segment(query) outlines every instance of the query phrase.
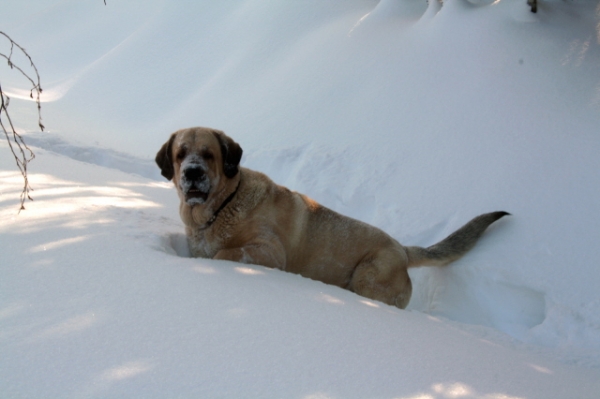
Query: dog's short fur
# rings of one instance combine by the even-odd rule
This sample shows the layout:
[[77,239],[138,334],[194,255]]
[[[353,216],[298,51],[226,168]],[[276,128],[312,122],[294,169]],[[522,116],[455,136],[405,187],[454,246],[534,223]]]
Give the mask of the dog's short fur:
[[489,225],[508,213],[496,212],[480,215],[442,241],[428,248],[403,246],[380,229],[339,214],[317,203],[308,197],[276,184],[262,173],[239,167],[242,151],[241,147],[221,131],[199,127],[180,130],[174,133],[157,154],[156,160],[164,177],[173,181],[180,198],[180,214],[185,226],[192,256],[221,259],[276,268],[348,289],[360,295],[402,308],[408,305],[412,290],[407,268],[425,265],[444,265],[459,258],[472,248]]

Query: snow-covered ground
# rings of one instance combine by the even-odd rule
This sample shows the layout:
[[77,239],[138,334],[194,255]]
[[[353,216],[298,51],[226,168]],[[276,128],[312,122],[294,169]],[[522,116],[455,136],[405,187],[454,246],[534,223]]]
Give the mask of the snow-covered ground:
[[[600,256],[598,241],[600,182],[600,9],[597,2],[541,2],[538,14],[531,14],[523,0],[478,1],[448,0],[440,10],[420,0],[270,1],[261,0],[174,2],[164,0],[96,1],[8,0],[1,6],[0,27],[30,52],[42,76],[45,133],[35,132],[36,115],[24,82],[6,68],[0,69],[2,87],[12,98],[9,110],[37,157],[30,165],[33,202],[17,215],[21,180],[5,142],[0,148],[0,398],[139,397],[390,398],[595,398],[600,396]],[[402,311],[302,277],[256,266],[189,258],[174,189],[161,176],[151,159],[173,130],[198,124],[224,130],[244,147],[243,165],[266,172],[277,182],[304,193],[335,210],[380,227],[406,245],[430,245],[481,212],[505,209],[514,215],[495,224],[471,253],[448,268],[427,268],[411,271],[415,288],[408,310]]]

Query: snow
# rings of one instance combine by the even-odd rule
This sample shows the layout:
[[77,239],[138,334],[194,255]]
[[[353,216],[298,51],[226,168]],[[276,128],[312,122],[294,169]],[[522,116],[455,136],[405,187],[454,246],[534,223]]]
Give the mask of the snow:
[[[0,28],[28,50],[40,71],[44,90],[42,111],[47,133],[36,132],[37,118],[23,81],[2,66],[2,87],[11,97],[10,112],[37,155],[29,167],[34,201],[17,214],[22,181],[5,142],[0,149],[0,397],[91,398],[95,397],[440,398],[596,398],[600,389],[600,278],[598,237],[600,184],[600,77],[600,11],[596,2],[541,1],[537,15],[529,12],[525,1],[446,1],[442,7],[435,2],[380,0],[274,2],[243,0],[226,2],[110,1],[6,1],[0,14]],[[154,165],[154,155],[175,129],[199,125],[222,129],[244,147],[243,166],[265,172],[277,182],[308,195],[332,209],[380,227],[406,245],[432,245],[479,213],[504,209],[514,215],[494,224],[471,253],[449,267],[411,270],[415,290],[408,310],[399,310],[299,276],[259,267],[189,257],[175,191]]]

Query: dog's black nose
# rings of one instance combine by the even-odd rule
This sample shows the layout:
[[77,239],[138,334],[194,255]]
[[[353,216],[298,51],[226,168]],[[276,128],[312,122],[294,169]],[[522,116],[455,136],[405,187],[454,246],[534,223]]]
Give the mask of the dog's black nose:
[[198,167],[190,167],[185,170],[184,175],[187,180],[192,181],[200,180],[205,174],[204,170]]

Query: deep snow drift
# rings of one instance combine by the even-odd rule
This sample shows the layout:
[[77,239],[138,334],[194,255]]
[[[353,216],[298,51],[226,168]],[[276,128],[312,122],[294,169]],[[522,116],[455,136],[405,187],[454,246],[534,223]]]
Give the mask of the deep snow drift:
[[[600,305],[597,233],[600,159],[599,16],[594,3],[543,2],[534,16],[521,1],[501,0],[492,4],[450,0],[439,10],[417,1],[198,2],[192,6],[156,0],[120,2],[8,2],[0,16],[0,27],[28,49],[40,70],[45,91],[43,116],[50,133],[33,133],[34,110],[16,76],[2,73],[2,86],[13,98],[10,109],[38,156],[31,166],[35,202],[17,216],[19,179],[4,145],[0,178],[2,282],[0,293],[0,390],[15,396],[120,396],[140,392],[181,392],[183,396],[342,397],[594,397],[600,364]],[[415,285],[409,313],[371,302],[336,288],[264,268],[176,257],[185,252],[175,193],[154,168],[152,157],[173,130],[201,124],[224,130],[245,148],[244,166],[264,171],[279,183],[305,193],[329,207],[380,227],[407,245],[430,245],[479,213],[503,209],[515,215],[496,224],[469,255],[447,268],[425,268],[411,272]]]

